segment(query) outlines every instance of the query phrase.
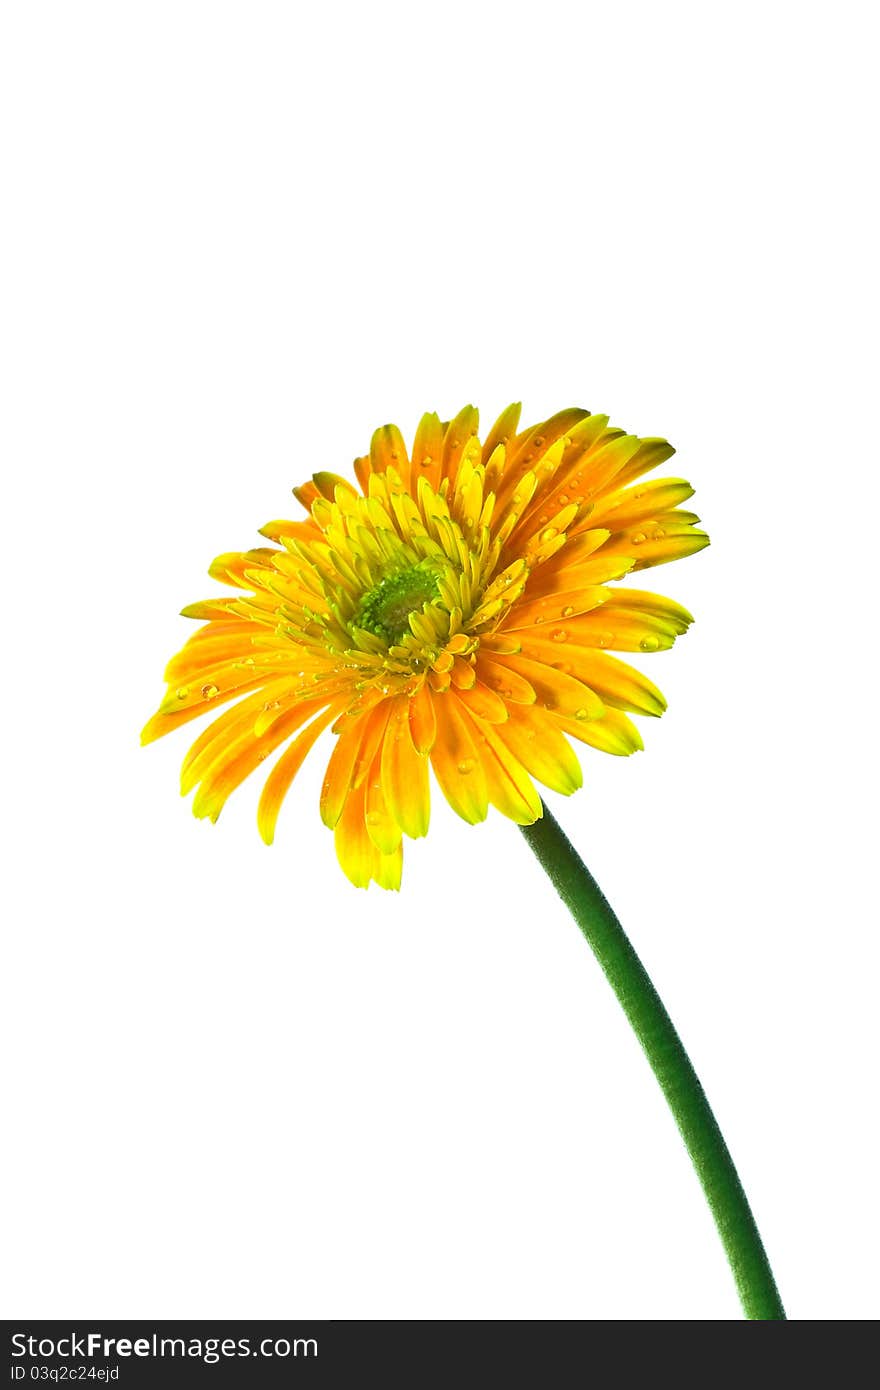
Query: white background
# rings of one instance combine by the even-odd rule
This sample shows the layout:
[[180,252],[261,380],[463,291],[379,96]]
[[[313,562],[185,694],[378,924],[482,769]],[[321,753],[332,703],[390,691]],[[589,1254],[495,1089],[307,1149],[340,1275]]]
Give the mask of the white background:
[[738,1319],[738,1302],[702,1196],[655,1083],[590,953],[508,821],[467,828],[437,798],[430,837],[407,849],[403,892],[351,889],[315,812],[326,747],[308,761],[268,851],[254,828],[258,778],[236,795],[216,827],[195,821],[175,788],[190,729],[143,752],[137,733],[162,694],[161,667],[192,628],[176,611],[216,589],[204,572],[216,552],[255,545],[260,524],[297,511],[289,489],[317,468],[345,471],[376,425],[478,403],[485,422],[520,397],[527,423],[578,402],[634,432],[670,436],[714,544],[706,553],[648,576],[699,619],[677,649],[642,663],[670,698],[666,718],[642,723],[648,751],[627,761],[585,751],[586,787],[571,802],[551,802],[621,915],[681,1030],[735,1154],[793,1319],[876,1317],[876,878],[877,310],[873,70],[869,4],[161,4],[147,4],[6,4],[2,35],[4,668],[4,1316]]

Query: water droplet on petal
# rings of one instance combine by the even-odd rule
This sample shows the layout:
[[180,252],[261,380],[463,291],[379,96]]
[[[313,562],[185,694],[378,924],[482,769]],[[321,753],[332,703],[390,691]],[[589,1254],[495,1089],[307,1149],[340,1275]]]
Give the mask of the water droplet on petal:
[[566,617],[570,616],[574,613],[574,609],[572,605],[566,605],[561,611],[561,616]]
[[631,535],[630,539],[633,544],[640,544],[644,542],[646,538],[644,532],[636,532]]
[[640,642],[640,649],[647,652],[656,651],[659,647],[659,638],[652,636],[643,638]]
[[536,448],[540,448],[544,443],[544,436],[538,435],[534,437],[533,443]]
[[420,460],[420,465],[422,468],[426,468],[430,467],[433,461],[432,456],[426,455]]
[[476,761],[474,758],[468,757],[458,761],[458,772],[462,775],[467,775],[473,770],[476,765]]
[[189,686],[182,686],[177,689],[175,693],[178,700],[182,700],[186,699],[189,693]]
[[553,641],[558,643],[565,642],[568,638],[568,633],[564,628],[560,628],[553,631],[551,635]]
[[368,825],[376,826],[380,823],[382,818],[380,813],[376,811],[371,811],[366,814],[365,820]]
[[539,538],[542,543],[548,542],[554,539],[558,534],[557,528],[552,527],[548,527],[541,533]]
[[204,699],[208,700],[214,698],[219,692],[219,688],[216,684],[210,683],[206,683],[201,688],[201,694]]
[[588,720],[588,711],[584,708],[582,708],[575,711],[575,719],[581,722]]
[[559,504],[564,506],[568,501],[568,495],[565,493],[560,493],[557,499]]

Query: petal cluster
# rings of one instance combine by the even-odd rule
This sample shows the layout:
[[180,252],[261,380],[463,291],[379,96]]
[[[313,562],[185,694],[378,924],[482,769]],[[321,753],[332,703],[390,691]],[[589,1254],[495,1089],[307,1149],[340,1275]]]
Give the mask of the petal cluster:
[[543,810],[535,782],[567,795],[581,786],[581,770],[569,738],[620,755],[643,746],[630,713],[660,715],[666,704],[657,686],[611,651],[645,653],[668,648],[693,619],[671,599],[618,583],[632,572],[694,553],[709,543],[694,514],[680,508],[693,491],[682,479],[641,480],[675,451],[663,439],[640,439],[610,427],[607,417],[572,408],[519,432],[519,406],[511,406],[480,442],[477,410],[468,406],[450,423],[425,414],[409,451],[396,426],[376,430],[369,455],[354,461],[355,481],[323,471],[294,491],[307,516],[264,526],[267,547],[218,556],[209,572],[235,591],[182,610],[203,624],[167,666],[167,696],[142,733],[144,743],[225,705],[190,748],[182,769],[182,792],[195,791],[193,813],[216,820],[231,792],[270,755],[280,752],[263,786],[258,813],[259,832],[271,843],[282,801],[312,746],[328,726],[334,735],[319,810],[334,835],[340,865],[355,885],[400,886],[403,838],[428,832],[431,770],[452,809],[471,824],[485,818],[490,804],[519,824],[532,823]]

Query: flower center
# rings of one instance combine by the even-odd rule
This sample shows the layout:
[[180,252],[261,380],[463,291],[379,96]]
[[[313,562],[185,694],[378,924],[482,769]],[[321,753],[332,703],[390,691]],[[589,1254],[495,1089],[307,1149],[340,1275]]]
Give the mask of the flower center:
[[412,612],[419,610],[439,596],[439,590],[436,566],[426,559],[419,563],[386,577],[361,597],[357,614],[354,620],[355,625],[392,644],[399,642],[401,638],[410,632],[409,617]]

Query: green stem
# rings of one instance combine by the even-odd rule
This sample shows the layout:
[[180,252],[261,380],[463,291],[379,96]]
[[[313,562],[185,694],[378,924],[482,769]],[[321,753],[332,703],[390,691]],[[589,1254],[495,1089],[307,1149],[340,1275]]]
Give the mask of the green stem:
[[727,1147],[698,1078],[662,1002],[642,964],[596,882],[545,805],[543,817],[531,826],[521,827],[526,840],[587,939],[634,1030],[666,1098],[696,1170],[713,1215],[735,1279],[746,1317],[755,1320],[782,1320],[786,1317],[752,1212]]

